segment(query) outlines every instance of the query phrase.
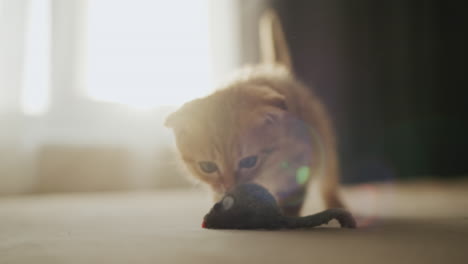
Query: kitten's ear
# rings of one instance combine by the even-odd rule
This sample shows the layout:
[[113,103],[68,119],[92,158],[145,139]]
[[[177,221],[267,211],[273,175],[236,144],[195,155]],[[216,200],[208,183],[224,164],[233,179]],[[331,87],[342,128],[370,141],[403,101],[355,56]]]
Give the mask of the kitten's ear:
[[180,117],[179,110],[168,115],[165,120],[164,125],[165,127],[175,129],[179,127],[180,125]]
[[199,112],[196,110],[200,108],[200,100],[198,99],[186,103],[174,112],[168,115],[165,120],[164,125],[168,128],[179,130],[187,125],[186,124],[186,123],[193,119],[193,115],[194,111]]
[[278,92],[272,89],[273,88],[262,87],[262,95],[264,102],[268,105],[273,106],[282,110],[286,111],[288,110],[288,106],[286,101],[286,97]]
[[262,97],[265,105],[270,106],[263,111],[265,111],[263,116],[265,124],[269,125],[273,124],[278,123],[278,121],[282,119],[285,113],[288,109],[287,101],[285,97],[279,93],[269,88],[264,90],[263,91]]
[[284,96],[277,93],[273,93],[267,97],[267,103],[278,108],[283,110],[286,111],[288,110],[288,105],[287,107],[286,99]]

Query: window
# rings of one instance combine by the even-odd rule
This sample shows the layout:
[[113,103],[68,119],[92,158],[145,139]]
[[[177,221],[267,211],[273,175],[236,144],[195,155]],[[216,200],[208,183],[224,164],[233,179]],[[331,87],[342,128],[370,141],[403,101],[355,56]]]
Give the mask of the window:
[[24,113],[34,115],[43,114],[47,109],[49,105],[50,81],[50,25],[50,0],[39,0],[35,1],[30,1],[27,7],[25,38],[25,48],[23,80],[21,92],[21,107]]
[[179,105],[188,100],[205,95],[212,89],[211,57],[210,52],[209,0],[188,1],[184,0],[159,1],[149,0],[94,0],[88,2],[87,51],[87,79],[86,92],[92,98],[97,100],[120,103],[139,108],[148,108],[165,105]]

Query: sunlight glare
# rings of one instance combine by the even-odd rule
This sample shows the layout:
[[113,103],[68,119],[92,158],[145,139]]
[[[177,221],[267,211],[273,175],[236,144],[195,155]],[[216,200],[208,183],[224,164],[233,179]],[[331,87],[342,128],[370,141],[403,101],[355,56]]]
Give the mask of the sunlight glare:
[[36,115],[42,114],[46,111],[49,104],[50,72],[50,0],[39,0],[35,1],[31,1],[28,11],[29,12],[26,35],[24,81],[21,93],[21,101],[22,109],[25,114]]
[[163,1],[141,0],[134,1],[120,0],[89,0],[87,40],[88,44],[87,94],[96,100],[120,103],[139,108],[149,108],[166,105],[180,105],[186,101],[205,95],[212,90],[210,43],[209,26],[209,0],[186,1],[182,0]]

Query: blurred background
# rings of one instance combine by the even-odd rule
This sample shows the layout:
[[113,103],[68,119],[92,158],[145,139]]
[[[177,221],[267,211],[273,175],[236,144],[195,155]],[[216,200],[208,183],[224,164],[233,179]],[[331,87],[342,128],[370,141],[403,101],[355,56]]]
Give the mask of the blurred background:
[[329,108],[338,132],[343,184],[383,181],[394,181],[415,178],[433,178],[448,179],[467,175],[468,169],[468,138],[465,74],[466,33],[461,5],[433,0],[424,1],[318,0],[311,1],[249,0],[132,0],[0,0],[0,195],[46,192],[67,192],[150,189],[191,186],[178,164],[170,131],[163,127],[163,117],[186,101],[208,94],[235,69],[243,65],[259,61],[257,25],[260,13],[270,6],[276,7],[281,18],[293,58],[294,67],[300,79],[313,88]]
[[304,81],[314,87],[326,103],[333,116],[339,137],[343,179],[345,183],[401,180],[419,178],[449,179],[466,176],[468,169],[468,155],[464,154],[468,147],[468,129],[466,99],[468,95],[464,78],[466,74],[465,62],[467,58],[465,50],[468,44],[466,37],[466,16],[462,14],[463,4],[452,1],[429,0],[425,1],[401,0],[383,1],[361,0],[353,1],[339,0],[317,1],[273,1],[280,12],[292,52],[296,70]]

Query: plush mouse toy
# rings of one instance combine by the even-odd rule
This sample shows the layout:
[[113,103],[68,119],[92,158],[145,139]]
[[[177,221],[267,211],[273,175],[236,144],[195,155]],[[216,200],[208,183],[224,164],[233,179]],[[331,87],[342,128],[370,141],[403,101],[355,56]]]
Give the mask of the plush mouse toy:
[[274,198],[266,189],[259,185],[255,184],[242,184],[224,196],[221,201],[216,203],[205,217],[202,226],[203,228],[222,229],[279,229],[306,228],[313,227],[328,223],[330,220],[335,219],[340,223],[341,227],[348,228],[356,228],[356,223],[352,215],[347,211],[343,209],[329,209],[313,215],[302,217],[289,217],[282,214]]

